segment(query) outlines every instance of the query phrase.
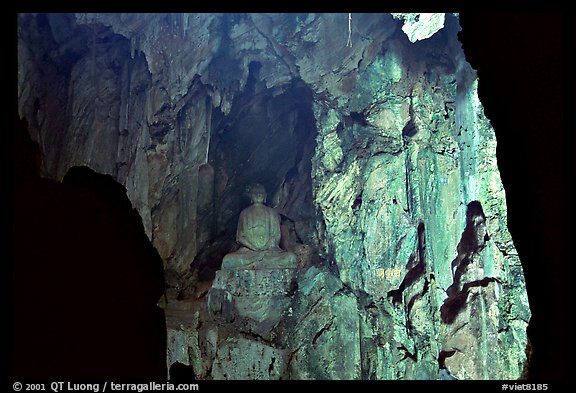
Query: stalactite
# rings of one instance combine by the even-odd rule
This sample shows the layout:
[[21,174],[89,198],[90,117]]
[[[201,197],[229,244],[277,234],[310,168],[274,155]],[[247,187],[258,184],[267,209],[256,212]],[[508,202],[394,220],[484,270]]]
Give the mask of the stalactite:
[[91,51],[92,49],[91,56],[91,71],[93,86],[97,85],[96,84],[96,24],[92,24],[92,46]]
[[211,129],[211,118],[212,120],[211,112],[212,110],[211,97],[207,95],[206,98],[206,133],[205,131],[206,139],[206,145],[205,154],[204,158],[203,163],[207,164],[209,161],[209,154],[212,130]]
[[119,131],[123,133],[128,130],[129,124],[128,120],[130,108],[129,109],[130,89],[130,60],[127,59],[123,65],[121,78],[120,105],[119,127]]
[[187,13],[186,14],[182,14],[185,16],[183,25],[184,27],[184,38],[186,38],[187,37],[189,28],[191,15]]
[[181,13],[180,16],[179,26],[180,28],[180,38],[184,40],[186,32],[186,28],[185,24],[187,19],[187,15],[185,13]]
[[136,42],[135,44],[136,39],[135,34],[132,34],[130,37],[130,55],[131,59],[134,59],[135,55],[136,47]]

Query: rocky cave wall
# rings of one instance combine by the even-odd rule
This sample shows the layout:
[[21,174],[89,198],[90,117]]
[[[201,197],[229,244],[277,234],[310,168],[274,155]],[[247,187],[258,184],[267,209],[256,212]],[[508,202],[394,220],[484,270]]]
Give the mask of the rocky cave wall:
[[[348,31],[348,14],[20,14],[18,28],[19,115],[28,121],[30,134],[43,151],[42,174],[60,181],[71,167],[84,165],[113,177],[124,186],[164,264],[168,289],[163,301],[168,316],[169,362],[191,365],[197,378],[457,379],[510,379],[521,377],[525,363],[526,329],[530,315],[521,264],[506,226],[505,196],[496,162],[494,133],[478,98],[476,73],[466,61],[458,39],[458,17],[451,14],[353,14]],[[266,185],[270,202],[283,216],[283,247],[297,253],[301,269],[289,293],[293,303],[279,323],[262,332],[257,325],[230,329],[206,315],[205,296],[223,255],[235,249],[234,234],[238,213],[246,203],[241,191],[253,180]]]

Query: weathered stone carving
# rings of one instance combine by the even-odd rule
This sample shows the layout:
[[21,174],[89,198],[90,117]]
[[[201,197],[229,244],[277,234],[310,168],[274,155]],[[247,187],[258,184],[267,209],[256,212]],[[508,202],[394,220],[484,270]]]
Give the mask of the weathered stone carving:
[[283,313],[291,303],[288,294],[297,264],[296,254],[280,249],[281,228],[279,214],[272,208],[265,205],[267,195],[265,189],[261,184],[255,183],[248,188],[247,192],[252,204],[241,212],[239,219],[236,238],[242,247],[237,251],[224,256],[221,270],[216,272],[216,276],[208,295],[208,312],[223,323],[237,322],[262,336],[267,336],[280,321]]
[[265,205],[267,193],[265,189],[261,184],[255,183],[248,190],[252,205],[242,211],[239,218],[236,239],[242,246],[238,251],[226,255],[223,259],[222,269],[235,269],[239,268],[248,269],[271,268],[296,268],[296,254],[283,250],[279,247],[281,235],[280,222],[280,216],[274,209]]

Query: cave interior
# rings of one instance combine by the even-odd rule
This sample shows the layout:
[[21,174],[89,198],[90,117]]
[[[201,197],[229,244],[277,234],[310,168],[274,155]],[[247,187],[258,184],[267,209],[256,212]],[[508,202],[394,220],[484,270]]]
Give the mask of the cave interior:
[[[198,170],[198,202],[196,243],[203,245],[185,270],[170,271],[148,238],[142,220],[118,182],[85,166],[71,167],[60,182],[40,176],[42,157],[38,144],[30,140],[27,122],[20,119],[16,102],[13,108],[12,143],[9,163],[12,192],[10,241],[12,321],[12,368],[14,376],[47,378],[65,374],[73,377],[116,376],[121,378],[166,377],[166,324],[162,311],[156,307],[158,299],[169,297],[180,300],[203,301],[224,254],[239,248],[234,239],[239,212],[250,204],[245,192],[246,186],[259,181],[268,191],[268,204],[282,210],[282,249],[294,249],[299,245],[311,245],[306,266],[326,266],[337,274],[337,268],[323,249],[317,229],[319,214],[313,198],[312,162],[317,138],[314,110],[315,100],[322,100],[298,77],[280,86],[267,87],[259,75],[263,64],[252,60],[244,89],[234,97],[226,114],[218,106],[210,111],[210,135],[200,142],[207,146],[206,163]],[[468,12],[459,16],[463,31],[459,35],[467,58],[480,77],[479,95],[498,138],[498,165],[506,193],[509,227],[523,265],[533,315],[529,327],[532,355],[530,379],[563,379],[564,316],[563,196],[561,191],[564,184],[563,139],[562,17],[558,15],[499,14],[479,16]],[[69,46],[61,48],[63,60],[55,74],[69,73],[73,63],[85,55],[95,32],[85,27],[84,35],[65,40]],[[119,51],[130,53],[128,41],[102,31],[98,43],[109,48],[111,40],[118,40]],[[366,123],[363,115],[353,111],[348,119],[360,131]],[[51,21],[52,27],[61,23],[60,37],[66,36],[66,21]],[[218,75],[233,75],[223,59]],[[555,138],[543,137],[543,129],[557,130]],[[354,201],[355,209],[364,202],[360,193]],[[164,137],[160,127],[156,137],[161,145]],[[409,127],[402,136],[412,137]],[[536,36],[534,22],[541,26]],[[528,159],[538,152],[538,160]]]

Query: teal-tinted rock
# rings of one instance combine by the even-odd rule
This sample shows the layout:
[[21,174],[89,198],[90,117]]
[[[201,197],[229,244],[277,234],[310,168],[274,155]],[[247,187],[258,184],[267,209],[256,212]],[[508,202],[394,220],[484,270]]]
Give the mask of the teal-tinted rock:
[[[294,323],[287,341],[290,345],[292,351],[290,363],[290,379],[360,379],[360,363],[359,316],[356,298],[351,294],[342,291],[343,287],[338,278],[331,273],[311,267],[301,279],[299,290],[294,294],[292,315],[286,323]],[[330,362],[325,359],[338,358],[339,362]],[[344,358],[343,353],[347,354]]]
[[285,351],[277,349],[259,342],[247,339],[242,337],[227,339],[219,348],[212,366],[212,375],[214,379],[239,380],[279,380],[285,373],[287,356]]
[[[28,121],[31,135],[42,151],[42,174],[60,180],[71,166],[86,165],[112,176],[125,187],[130,200],[142,218],[146,233],[165,263],[167,287],[168,366],[176,362],[191,366],[199,379],[516,379],[523,373],[527,341],[526,328],[531,316],[522,267],[507,225],[506,197],[497,166],[495,134],[479,99],[477,74],[466,61],[456,33],[458,16],[450,14],[339,14],[78,14],[52,20],[50,29],[37,14],[18,14],[18,61],[19,115]],[[247,266],[255,269],[220,269],[222,257],[236,249],[234,235],[242,204],[243,181],[264,181],[281,216],[282,246],[294,253],[286,260],[239,258],[223,267]],[[276,265],[295,269],[257,269]],[[56,26],[58,19],[68,20],[69,26]]]

